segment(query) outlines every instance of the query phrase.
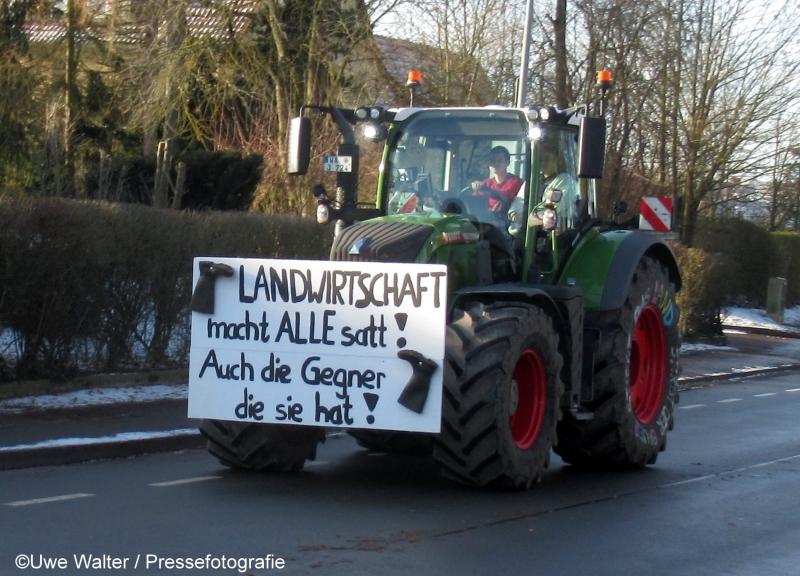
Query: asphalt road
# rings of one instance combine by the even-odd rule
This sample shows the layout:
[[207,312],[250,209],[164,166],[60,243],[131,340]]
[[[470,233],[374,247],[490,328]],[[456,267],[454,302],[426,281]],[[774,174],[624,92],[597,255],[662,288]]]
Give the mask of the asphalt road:
[[[389,575],[604,574],[790,576],[800,572],[800,376],[789,374],[712,385],[682,393],[668,447],[654,467],[634,472],[586,472],[564,465],[556,458],[540,486],[523,493],[465,489],[440,480],[430,459],[368,453],[347,437],[329,439],[303,473],[291,475],[255,475],[228,471],[202,450],[75,465],[0,472],[0,574],[43,573],[84,574],[93,570],[76,569],[74,555],[94,555],[95,573],[117,573]],[[220,561],[264,557],[270,553],[282,560],[285,567],[229,564],[226,569],[168,570],[169,562],[192,557]],[[66,569],[33,568],[63,558]],[[19,570],[14,564],[20,555],[35,567]]]

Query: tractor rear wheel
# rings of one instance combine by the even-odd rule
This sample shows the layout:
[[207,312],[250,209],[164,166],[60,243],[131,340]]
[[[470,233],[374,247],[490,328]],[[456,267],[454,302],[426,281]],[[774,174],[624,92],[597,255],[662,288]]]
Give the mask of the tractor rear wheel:
[[315,460],[318,443],[325,440],[325,429],[320,427],[307,427],[212,420],[201,420],[199,430],[206,437],[208,451],[218,458],[222,464],[234,468],[261,471],[276,471],[281,472],[298,471],[302,469],[306,460]]
[[558,339],[550,317],[537,307],[525,303],[503,302],[489,305],[476,304],[466,311],[455,310],[453,322],[448,326],[441,431],[435,440],[434,455],[444,476],[466,485],[524,489],[539,481],[543,470],[547,467],[560,413],[559,401],[564,387],[560,379],[562,358],[558,350]]
[[558,444],[555,450],[566,463],[596,467],[639,468],[655,463],[658,453],[666,447],[666,435],[673,423],[673,411],[678,395],[679,355],[680,339],[678,325],[679,311],[675,301],[675,288],[664,265],[651,257],[644,257],[638,264],[623,307],[619,310],[599,313],[594,319],[587,316],[587,322],[600,329],[600,337],[594,349],[594,400],[586,407],[594,414],[591,420],[579,420],[567,414],[558,426]]

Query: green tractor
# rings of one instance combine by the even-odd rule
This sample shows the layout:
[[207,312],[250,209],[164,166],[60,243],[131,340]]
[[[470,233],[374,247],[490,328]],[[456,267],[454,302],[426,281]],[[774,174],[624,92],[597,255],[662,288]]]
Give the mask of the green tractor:
[[[289,147],[289,173],[305,174],[310,161],[311,119],[302,113],[310,110],[330,115],[343,135],[337,155],[325,157],[325,170],[337,172],[337,190],[331,198],[321,186],[315,186],[319,222],[338,221],[331,260],[446,264],[448,272],[448,309],[440,431],[437,435],[369,429],[348,429],[363,446],[376,450],[431,453],[446,477],[466,485],[526,488],[539,481],[553,450],[568,464],[591,467],[638,468],[654,463],[672,426],[679,370],[679,311],[674,297],[681,284],[679,268],[670,247],[659,236],[598,217],[595,182],[603,173],[605,138],[605,85],[598,116],[588,116],[588,105],[561,111],[554,108],[404,108],[364,107],[353,110],[308,105],[292,123]],[[228,465],[258,469],[297,470],[311,457],[324,434],[319,428],[208,421],[202,427],[212,452]],[[385,140],[375,205],[365,206],[357,201],[359,148],[354,135],[358,127],[372,140]]]

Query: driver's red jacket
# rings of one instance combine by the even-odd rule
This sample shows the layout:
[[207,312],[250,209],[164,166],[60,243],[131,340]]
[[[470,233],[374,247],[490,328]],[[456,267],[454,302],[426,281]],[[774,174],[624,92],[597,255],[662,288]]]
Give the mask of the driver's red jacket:
[[[491,177],[484,180],[483,185],[498,192],[504,201],[505,206],[498,206],[499,202],[494,198],[488,198],[489,209],[493,211],[498,210],[507,209],[519,191],[523,183],[521,178],[513,174],[508,174],[506,179],[502,183],[498,183],[495,179]],[[478,196],[486,195],[480,190],[473,192],[473,195]]]

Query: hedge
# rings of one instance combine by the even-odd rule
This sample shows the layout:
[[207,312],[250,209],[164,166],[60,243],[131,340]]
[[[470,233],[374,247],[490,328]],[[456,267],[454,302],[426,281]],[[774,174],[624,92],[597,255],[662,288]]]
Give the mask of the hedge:
[[328,257],[331,230],[297,217],[240,213],[197,213],[155,209],[143,206],[49,199],[43,200],[20,200],[0,199],[0,376],[6,379],[63,378],[85,373],[163,368],[181,366],[187,361],[189,342],[189,303],[191,295],[192,261],[196,255],[320,259]]
[[750,222],[740,219],[701,220],[694,249],[677,248],[684,284],[678,298],[682,313],[681,325],[684,336],[721,336],[720,314],[724,308],[732,306],[749,306],[765,309],[768,279],[776,276],[787,278],[787,304],[788,308],[800,302],[800,234],[787,232],[770,233]]
[[[39,378],[65,378],[81,374],[114,371],[145,370],[184,366],[188,356],[192,261],[195,255],[319,259],[328,258],[332,230],[298,217],[227,212],[211,213],[161,210],[135,205],[59,200],[14,200],[0,198],[0,380]],[[767,278],[778,275],[788,278],[788,305],[800,302],[800,233],[769,233],[743,220],[703,221],[695,249],[678,248],[684,286],[678,296],[682,311],[681,329],[685,336],[711,336],[721,334],[720,311],[729,305],[765,306]]]

